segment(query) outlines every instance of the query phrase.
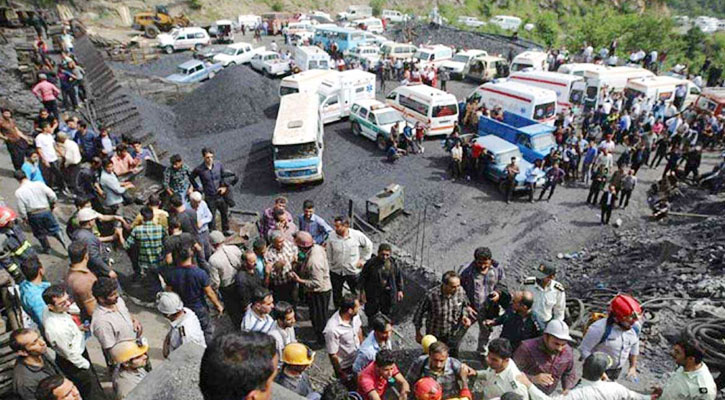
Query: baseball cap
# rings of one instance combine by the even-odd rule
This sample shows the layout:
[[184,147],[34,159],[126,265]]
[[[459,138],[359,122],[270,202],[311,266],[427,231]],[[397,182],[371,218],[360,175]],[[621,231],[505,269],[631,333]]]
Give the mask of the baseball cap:
[[611,356],[605,353],[601,352],[596,352],[590,355],[584,362],[583,367],[583,376],[590,378],[599,379],[606,370],[611,369],[614,365],[614,361]]
[[216,231],[212,231],[209,235],[209,238],[212,245],[216,245],[221,244],[225,241],[225,238],[222,232],[218,231],[214,230]]
[[85,222],[97,219],[99,214],[94,210],[91,208],[87,207],[82,209],[78,211],[77,217],[79,222]]
[[556,267],[549,265],[543,264],[543,263],[538,266],[534,272],[534,276],[537,278],[542,279],[555,274],[557,273],[557,271]]
[[564,322],[559,320],[554,319],[549,322],[546,327],[544,333],[555,337],[561,340],[565,340],[571,342],[575,341],[571,337],[569,333],[569,329],[568,325]]

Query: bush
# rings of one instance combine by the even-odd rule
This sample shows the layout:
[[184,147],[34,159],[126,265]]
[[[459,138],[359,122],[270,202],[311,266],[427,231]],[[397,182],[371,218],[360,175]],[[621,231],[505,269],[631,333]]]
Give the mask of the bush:
[[191,9],[198,10],[202,8],[202,5],[200,0],[189,0],[189,6]]
[[383,0],[371,0],[369,4],[372,9],[372,12],[375,17],[380,16],[382,13],[383,7],[385,7],[387,1]]
[[276,12],[280,12],[284,9],[284,5],[282,1],[283,0],[276,0],[272,2],[271,7],[272,11]]

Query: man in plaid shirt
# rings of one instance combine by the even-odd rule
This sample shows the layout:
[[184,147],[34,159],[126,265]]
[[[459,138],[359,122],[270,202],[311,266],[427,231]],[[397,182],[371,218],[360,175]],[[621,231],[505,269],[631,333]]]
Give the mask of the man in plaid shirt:
[[424,318],[426,322],[426,334],[432,335],[449,346],[451,355],[455,356],[462,333],[466,333],[460,326],[467,328],[471,325],[470,316],[475,314],[471,308],[465,292],[461,286],[461,279],[455,271],[449,271],[443,274],[441,286],[430,289],[416,310],[413,318],[416,334],[416,342],[421,343],[423,336],[421,330]]
[[293,272],[292,264],[297,262],[298,249],[295,244],[285,239],[284,234],[280,231],[273,231],[271,234],[271,243],[264,257],[265,263],[271,269],[270,274],[270,287],[276,301],[286,301],[295,304],[293,296],[297,286],[297,284],[290,273]]
[[190,194],[192,185],[190,178],[190,170],[183,162],[182,157],[178,154],[174,154],[170,159],[171,167],[164,170],[163,185],[168,195],[179,194],[179,195],[184,203],[188,202],[188,195]]
[[161,261],[164,247],[163,242],[166,236],[166,230],[159,224],[154,224],[153,219],[154,215],[153,211],[148,205],[141,209],[140,213],[144,221],[141,225],[134,227],[127,239],[124,248],[128,249],[135,244],[138,246],[138,263],[141,277],[151,270],[153,274],[158,272],[158,268]]

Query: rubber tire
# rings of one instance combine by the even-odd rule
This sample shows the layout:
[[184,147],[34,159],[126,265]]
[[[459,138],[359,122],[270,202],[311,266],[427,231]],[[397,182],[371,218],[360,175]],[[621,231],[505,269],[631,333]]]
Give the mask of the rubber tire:
[[153,39],[157,37],[160,33],[160,32],[159,28],[154,25],[149,25],[145,27],[144,28],[144,35],[148,38]]
[[361,133],[361,129],[359,123],[355,122],[353,122],[351,126],[352,133],[357,136],[359,136]]
[[383,135],[378,135],[376,139],[376,144],[379,150],[384,151],[387,149],[387,141],[384,137]]
[[198,52],[199,51],[203,48],[203,45],[199,43],[198,43],[194,45],[194,50]]
[[172,46],[168,46],[164,47],[165,54],[173,54],[174,52],[174,48]]

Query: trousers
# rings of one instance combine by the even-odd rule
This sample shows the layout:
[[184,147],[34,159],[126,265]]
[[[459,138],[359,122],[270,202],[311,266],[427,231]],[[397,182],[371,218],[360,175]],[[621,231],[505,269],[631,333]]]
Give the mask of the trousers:
[[307,292],[307,302],[309,309],[311,322],[317,339],[320,343],[324,343],[324,338],[323,331],[327,322],[328,316],[328,312],[331,294],[330,290],[323,292]]
[[357,293],[358,275],[342,275],[334,272],[330,272],[330,276],[332,288],[333,302],[337,309],[342,298],[343,286],[346,282],[352,293],[356,295]]
[[209,224],[209,230],[211,231],[216,230],[216,213],[218,209],[221,219],[222,231],[227,231],[230,229],[229,222],[229,207],[224,198],[220,196],[214,197],[207,196],[206,201],[211,213],[213,217],[211,222]]

